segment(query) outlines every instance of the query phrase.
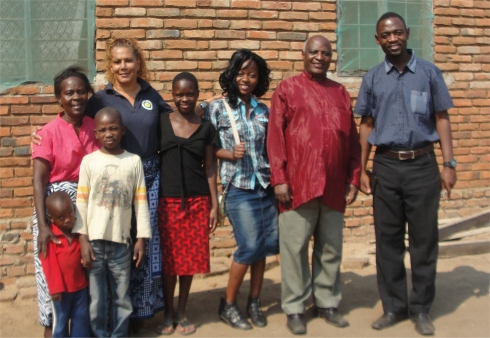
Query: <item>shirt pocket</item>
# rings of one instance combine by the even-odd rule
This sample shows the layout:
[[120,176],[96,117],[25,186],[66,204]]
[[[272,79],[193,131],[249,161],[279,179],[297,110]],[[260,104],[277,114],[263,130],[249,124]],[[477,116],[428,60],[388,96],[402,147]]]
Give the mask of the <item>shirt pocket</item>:
[[[234,142],[233,129],[231,123],[228,112],[225,116],[225,114],[221,114],[218,118],[218,130],[219,134],[223,137],[225,142],[230,145],[235,143]],[[239,116],[234,111],[232,117],[234,118],[236,127],[239,135],[241,138],[241,130],[239,120]]]
[[417,114],[428,115],[429,110],[428,107],[428,92],[424,92],[413,90],[411,90],[411,109],[413,113]]

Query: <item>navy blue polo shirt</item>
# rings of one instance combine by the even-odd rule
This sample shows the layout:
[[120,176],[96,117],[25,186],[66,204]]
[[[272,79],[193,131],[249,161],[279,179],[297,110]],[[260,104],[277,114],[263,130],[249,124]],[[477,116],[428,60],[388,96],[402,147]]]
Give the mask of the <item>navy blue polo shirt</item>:
[[160,113],[173,111],[170,107],[163,99],[160,94],[145,81],[141,79],[137,79],[141,86],[141,91],[137,94],[133,107],[127,99],[116,91],[110,83],[103,89],[90,98],[87,105],[86,115],[93,118],[98,111],[105,107],[112,107],[118,110],[122,116],[123,123],[126,127],[126,132],[121,141],[122,147],[129,152],[136,154],[143,158],[156,155],[159,149],[159,119]]
[[401,74],[387,59],[364,75],[354,112],[359,115],[372,117],[374,121],[374,128],[368,138],[368,142],[373,145],[388,147],[392,149],[407,150],[420,148],[430,143],[439,141],[439,136],[435,128],[434,114],[448,109],[454,106],[441,72],[435,65],[422,59],[416,57],[412,50],[408,50],[412,57]]

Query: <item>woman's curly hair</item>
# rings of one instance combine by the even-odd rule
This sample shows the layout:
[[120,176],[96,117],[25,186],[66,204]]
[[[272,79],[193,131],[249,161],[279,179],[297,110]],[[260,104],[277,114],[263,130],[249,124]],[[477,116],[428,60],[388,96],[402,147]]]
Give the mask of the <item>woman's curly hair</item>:
[[114,81],[114,76],[111,70],[111,66],[113,59],[112,54],[112,50],[117,47],[125,47],[131,50],[136,59],[140,61],[140,67],[137,73],[138,78],[148,81],[148,76],[147,67],[143,53],[136,40],[132,38],[116,38],[107,41],[106,49],[105,53],[106,69],[105,77],[107,81],[113,83]]
[[254,96],[259,97],[263,96],[268,90],[271,79],[270,76],[270,71],[265,60],[263,58],[247,49],[240,49],[234,53],[233,53],[228,66],[220,76],[219,81],[220,85],[223,90],[223,94],[227,95],[230,105],[234,108],[236,108],[238,100],[239,90],[236,82],[236,78],[244,63],[248,61],[247,68],[248,68],[254,60],[258,67],[258,82],[256,87],[252,93]]

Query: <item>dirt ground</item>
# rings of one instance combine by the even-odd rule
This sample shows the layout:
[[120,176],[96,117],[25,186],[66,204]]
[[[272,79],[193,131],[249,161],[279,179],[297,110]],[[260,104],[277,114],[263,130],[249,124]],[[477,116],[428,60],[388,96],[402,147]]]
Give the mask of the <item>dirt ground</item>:
[[[490,337],[490,332],[490,254],[476,255],[438,260],[437,294],[431,313],[436,329],[436,337]],[[276,265],[266,272],[261,299],[269,324],[266,328],[243,331],[231,329],[219,320],[217,313],[220,298],[224,293],[228,274],[203,278],[195,278],[188,304],[188,316],[197,326],[197,331],[192,337],[293,337],[286,327],[286,318],[280,307],[280,267]],[[308,324],[306,337],[414,337],[418,336],[411,321],[406,321],[384,331],[375,331],[370,328],[371,323],[382,314],[382,310],[376,286],[376,272],[373,264],[373,256],[369,256],[371,264],[363,269],[342,271],[343,297],[339,310],[350,321],[350,326],[343,329],[332,327],[319,318],[312,318],[311,303],[306,313]],[[41,337],[43,332],[37,321],[37,304],[35,298],[26,300],[17,300],[12,303],[0,303],[0,337]],[[160,312],[156,317],[148,321],[148,328],[137,337],[158,337],[153,329],[163,316]],[[238,299],[240,308],[245,308],[249,284],[247,276]],[[346,246],[346,253],[355,254],[357,249]],[[176,331],[173,336],[180,336]]]

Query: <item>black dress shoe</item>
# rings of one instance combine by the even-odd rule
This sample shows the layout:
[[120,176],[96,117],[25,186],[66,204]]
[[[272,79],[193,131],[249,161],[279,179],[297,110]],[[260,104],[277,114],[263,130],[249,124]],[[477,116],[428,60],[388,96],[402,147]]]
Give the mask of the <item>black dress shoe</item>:
[[396,324],[408,318],[408,316],[406,313],[402,313],[386,312],[386,313],[374,322],[373,321],[372,327],[373,329],[380,330],[387,328]]
[[337,308],[320,308],[316,307],[315,310],[317,316],[324,319],[327,323],[337,327],[345,327],[349,326],[349,322],[342,317],[338,312]]
[[415,328],[418,333],[422,335],[434,335],[435,328],[429,315],[425,313],[411,313],[411,319],[415,324]]
[[225,302],[224,298],[221,298],[219,310],[219,315],[221,320],[222,320],[233,328],[244,330],[248,330],[253,328],[252,326],[246,319],[239,309],[236,302],[230,303]]
[[260,300],[257,298],[253,298],[249,295],[248,299],[247,310],[248,316],[249,316],[251,320],[253,325],[257,327],[265,327],[267,324],[267,320],[262,311],[260,305]]
[[291,332],[292,333],[296,335],[306,334],[306,325],[304,319],[304,315],[300,313],[296,314],[287,315],[287,326],[288,328]]

